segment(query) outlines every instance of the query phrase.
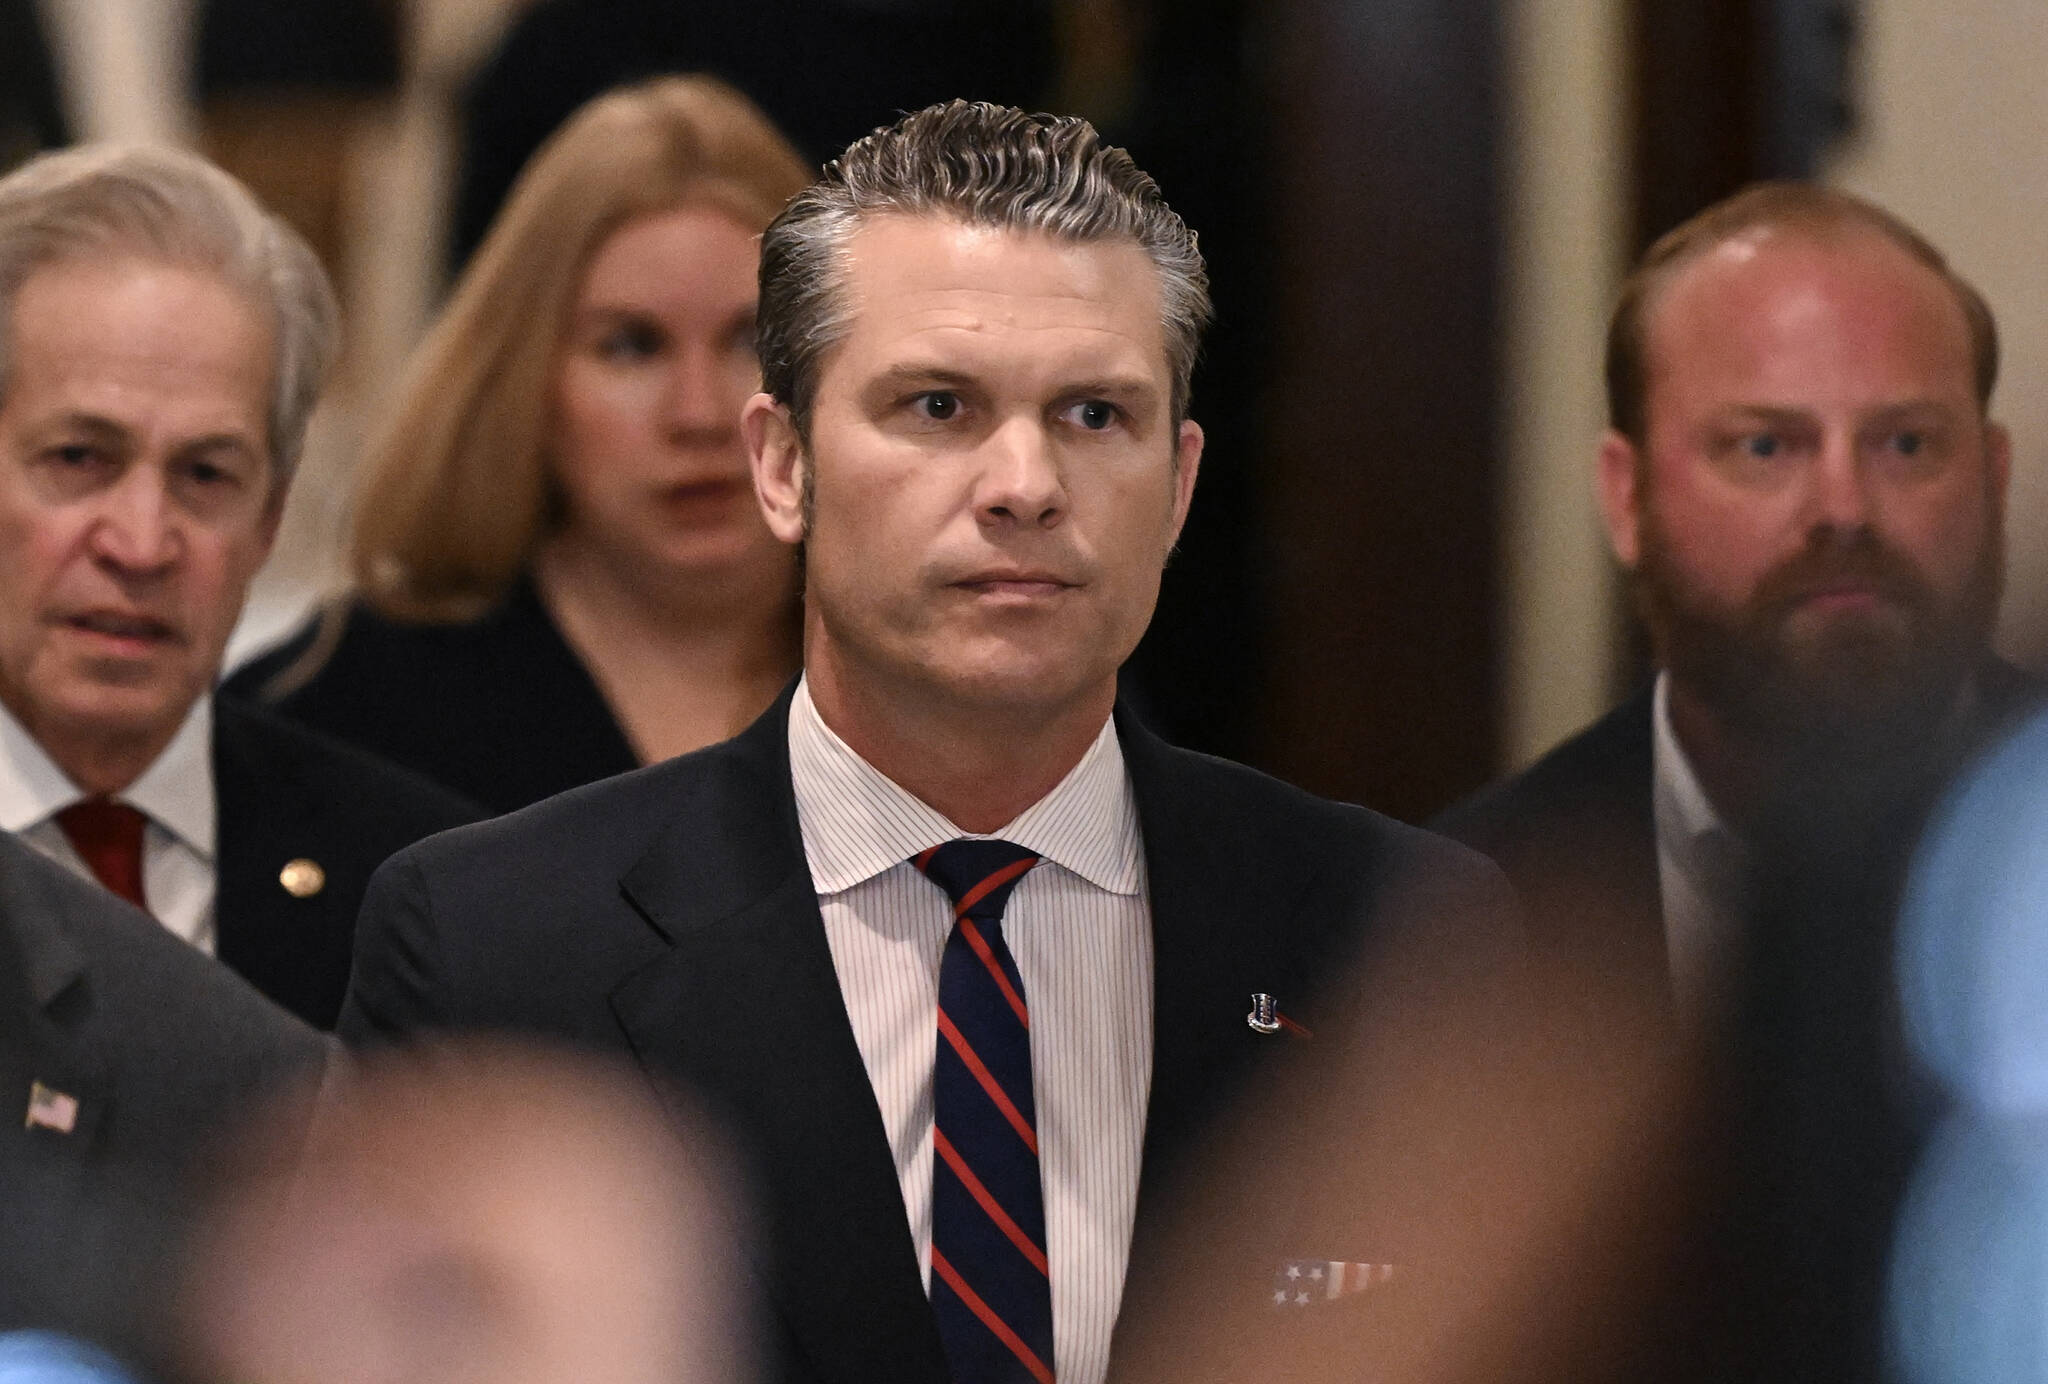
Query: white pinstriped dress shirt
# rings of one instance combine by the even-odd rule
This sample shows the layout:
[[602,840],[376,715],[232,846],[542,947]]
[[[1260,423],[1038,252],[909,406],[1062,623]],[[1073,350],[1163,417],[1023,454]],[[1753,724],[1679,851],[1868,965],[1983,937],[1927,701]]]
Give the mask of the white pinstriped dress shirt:
[[[1025,985],[1046,1215],[1056,1377],[1064,1384],[1101,1384],[1130,1249],[1152,1063],[1153,943],[1142,844],[1131,788],[1113,723],[1108,722],[1079,763],[1049,794],[995,834],[1044,857],[1020,882],[1004,911],[1003,932]],[[967,834],[863,760],[824,724],[801,681],[788,716],[792,776],[803,841],[842,995],[885,1124],[919,1261],[929,1290],[934,1063],[939,968],[953,913],[943,891],[908,862],[923,849]]]

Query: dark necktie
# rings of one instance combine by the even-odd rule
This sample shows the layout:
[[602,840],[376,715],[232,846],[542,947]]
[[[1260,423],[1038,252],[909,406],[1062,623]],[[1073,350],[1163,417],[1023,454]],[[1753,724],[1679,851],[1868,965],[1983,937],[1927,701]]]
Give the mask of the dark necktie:
[[112,893],[147,911],[143,888],[143,842],[147,816],[134,807],[103,797],[88,797],[57,812],[56,820],[74,848],[96,877]]
[[954,1384],[1053,1384],[1053,1337],[1043,1197],[1039,1169],[1027,1007],[1021,979],[1001,931],[1001,913],[1014,886],[1040,858],[1013,843],[997,840],[955,840],[921,853],[914,861],[953,900],[955,920],[941,964],[934,1088],[935,1117],[932,1210],[931,1298]]

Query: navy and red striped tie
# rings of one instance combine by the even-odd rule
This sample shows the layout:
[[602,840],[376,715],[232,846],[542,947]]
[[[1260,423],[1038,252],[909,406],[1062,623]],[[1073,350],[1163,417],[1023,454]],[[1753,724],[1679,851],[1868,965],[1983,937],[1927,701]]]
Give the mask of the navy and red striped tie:
[[932,848],[915,857],[916,866],[947,891],[956,916],[941,962],[934,1088],[935,1118],[932,1211],[931,1298],[954,1384],[1053,1384],[1052,1316],[1029,1041],[1029,1019],[1022,980],[1001,932],[1001,915],[1011,891],[1040,857],[1008,841],[961,839]]

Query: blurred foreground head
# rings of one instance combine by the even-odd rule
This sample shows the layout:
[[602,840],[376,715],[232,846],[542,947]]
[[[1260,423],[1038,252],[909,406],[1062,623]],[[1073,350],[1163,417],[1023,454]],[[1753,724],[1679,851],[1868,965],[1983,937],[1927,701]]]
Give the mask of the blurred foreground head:
[[724,1384],[744,1378],[745,1341],[732,1287],[742,1272],[724,1167],[693,1130],[678,1131],[639,1077],[579,1057],[468,1043],[381,1056],[343,1080],[319,1115],[296,1172],[255,1175],[229,1191],[195,1243],[186,1302],[187,1370],[196,1379],[263,1379],[269,1384],[390,1384],[405,1380],[507,1384]]
[[1671,1286],[1693,1272],[1691,1224],[1707,1186],[1684,1156],[1701,1112],[1690,1066],[1635,986],[1595,970],[1541,967],[1479,984],[1445,983],[1439,969],[1381,971],[1372,999],[1348,1024],[1321,1026],[1296,1063],[1239,1112],[1215,1162],[1173,1190],[1174,1229],[1151,1242],[1152,1259],[1133,1263],[1118,1331],[1117,1384],[1286,1381],[1290,1384],[1552,1384],[1683,1378],[1666,1367],[1716,1343],[1669,1312]]

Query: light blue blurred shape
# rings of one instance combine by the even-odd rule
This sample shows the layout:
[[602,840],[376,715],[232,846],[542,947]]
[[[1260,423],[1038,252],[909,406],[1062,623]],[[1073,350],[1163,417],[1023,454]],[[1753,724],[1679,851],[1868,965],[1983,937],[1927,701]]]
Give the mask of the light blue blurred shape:
[[1912,1384],[2036,1384],[2048,1378],[2048,1119],[1996,1120],[1960,1114],[1950,1118],[1922,1161],[1903,1209],[1891,1273],[1891,1346],[1900,1376]]
[[1985,759],[1938,813],[1920,853],[1901,913],[1898,956],[1903,1007],[1914,1050],[1958,1101],[1990,1114],[2013,1116],[2048,1113],[2048,716],[2036,716]]
[[47,1331],[17,1331],[0,1333],[0,1384],[137,1384],[134,1378],[109,1354],[70,1337]]

